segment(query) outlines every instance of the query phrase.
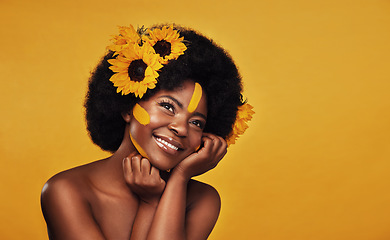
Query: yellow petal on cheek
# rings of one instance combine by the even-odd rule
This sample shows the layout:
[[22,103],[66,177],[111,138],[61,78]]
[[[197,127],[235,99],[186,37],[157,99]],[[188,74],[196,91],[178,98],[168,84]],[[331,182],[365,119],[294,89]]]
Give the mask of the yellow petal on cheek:
[[199,83],[195,83],[195,86],[193,94],[187,109],[189,113],[190,112],[191,113],[195,111],[199,103],[202,96],[202,88],[200,84]]
[[130,138],[135,148],[136,148],[140,155],[146,158],[148,158],[147,154],[146,153],[142,148],[134,139],[130,133]]
[[195,149],[195,153],[196,152],[200,149],[201,145],[200,145]]
[[133,115],[138,122],[143,125],[146,125],[150,123],[150,117],[147,111],[143,108],[137,103],[134,107],[133,110]]

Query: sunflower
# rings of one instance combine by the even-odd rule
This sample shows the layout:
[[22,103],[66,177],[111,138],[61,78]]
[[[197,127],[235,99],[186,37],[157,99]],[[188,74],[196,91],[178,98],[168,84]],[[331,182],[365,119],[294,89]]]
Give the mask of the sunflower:
[[156,28],[152,30],[148,29],[149,37],[149,44],[153,47],[155,51],[160,57],[159,61],[163,64],[169,63],[167,62],[172,59],[177,59],[180,55],[184,54],[184,52],[187,48],[183,42],[184,37],[180,37],[178,31],[173,29],[173,25],[169,26],[171,27],[165,26],[160,29]]
[[139,34],[134,28],[131,24],[129,27],[123,26],[119,26],[119,35],[117,35],[113,36],[112,40],[114,44],[109,46],[108,47],[109,50],[113,51],[117,54],[123,50],[124,49],[135,43],[141,43],[141,38]]
[[162,64],[159,63],[158,59],[159,57],[147,43],[139,47],[138,43],[134,43],[134,44],[122,49],[119,55],[114,59],[107,60],[112,66],[109,67],[115,74],[111,76],[110,81],[113,82],[115,87],[117,87],[117,93],[121,92],[123,96],[133,92],[136,97],[142,98],[147,89],[152,89],[156,86],[158,74],[157,71],[162,68]]
[[255,112],[252,110],[253,108],[250,104],[246,103],[244,104],[238,108],[236,120],[233,126],[232,132],[229,135],[226,140],[228,144],[229,145],[234,144],[238,137],[243,134],[248,127],[247,122],[249,122],[252,118],[252,116]]

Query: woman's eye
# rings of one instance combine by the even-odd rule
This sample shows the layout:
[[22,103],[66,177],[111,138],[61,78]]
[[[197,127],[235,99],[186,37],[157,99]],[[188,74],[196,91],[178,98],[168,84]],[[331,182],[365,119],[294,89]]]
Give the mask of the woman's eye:
[[161,105],[159,106],[161,106],[171,112],[174,113],[174,108],[172,104],[164,102],[163,102],[159,104]]
[[204,127],[204,125],[202,121],[196,120],[194,120],[190,122],[201,129],[205,128]]

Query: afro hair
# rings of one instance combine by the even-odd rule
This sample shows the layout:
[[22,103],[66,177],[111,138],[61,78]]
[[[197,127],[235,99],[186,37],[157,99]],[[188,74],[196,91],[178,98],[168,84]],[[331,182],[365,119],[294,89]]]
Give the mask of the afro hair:
[[[199,83],[206,94],[207,98],[208,115],[206,125],[204,131],[218,135],[226,139],[232,129],[236,116],[238,107],[242,105],[243,101],[241,93],[242,87],[240,75],[236,66],[229,54],[210,39],[191,29],[175,26],[183,37],[187,46],[187,51],[176,60],[172,60],[160,70],[156,88],[147,91],[142,100],[146,99],[161,89],[168,90],[173,90],[189,79]],[[131,94],[127,95],[122,95],[116,92],[116,88],[109,79],[114,74],[109,68],[111,65],[106,61],[113,58],[113,52],[109,51],[102,59],[92,73],[90,78],[85,102],[87,129],[93,142],[104,150],[114,152],[118,149],[122,141],[126,122],[122,118],[123,111],[129,111],[140,99]]]

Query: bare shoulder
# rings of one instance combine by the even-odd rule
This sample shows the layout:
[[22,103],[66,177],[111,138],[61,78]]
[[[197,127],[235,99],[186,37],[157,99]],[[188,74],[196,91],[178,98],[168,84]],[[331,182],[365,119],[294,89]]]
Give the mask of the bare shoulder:
[[221,204],[220,196],[215,188],[209,185],[195,180],[191,180],[188,185],[187,205],[186,218],[186,225],[187,239],[207,239],[217,221],[219,215]]
[[188,190],[188,203],[191,205],[195,205],[200,203],[198,202],[207,202],[215,207],[219,207],[221,203],[220,196],[217,190],[213,187],[212,186],[202,182],[194,180],[189,181]]
[[[90,166],[84,166],[75,168],[57,174],[48,180],[42,189],[41,198],[41,205],[43,214],[48,226],[49,236],[54,239],[77,239],[81,237],[84,239],[89,239],[89,235],[93,237],[92,239],[102,239],[100,230],[96,225],[93,219],[88,197],[92,191],[88,179],[88,170]],[[83,225],[83,229],[79,227]]]
[[89,192],[89,188],[87,182],[86,183],[87,176],[85,176],[84,171],[78,167],[73,169],[67,170],[59,173],[55,175],[48,180],[43,187],[41,194],[41,204],[43,213],[46,219],[50,218],[49,214],[54,208],[57,212],[61,210],[61,207],[71,208],[75,205],[80,205],[77,207],[81,207],[86,201],[86,196]]
[[45,184],[42,190],[41,196],[43,204],[53,198],[65,198],[64,201],[66,201],[66,198],[78,199],[84,197],[88,194],[90,188],[88,182],[89,177],[88,174],[88,168],[90,168],[90,165],[85,165],[78,167],[61,172],[55,175],[48,180]]

